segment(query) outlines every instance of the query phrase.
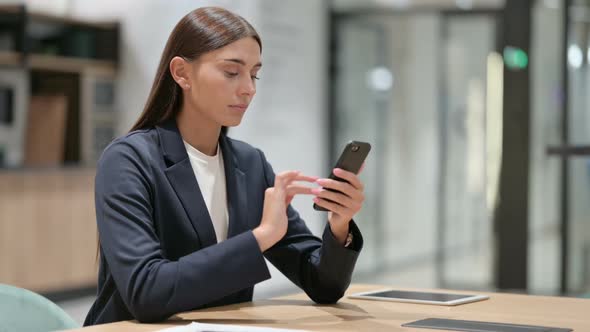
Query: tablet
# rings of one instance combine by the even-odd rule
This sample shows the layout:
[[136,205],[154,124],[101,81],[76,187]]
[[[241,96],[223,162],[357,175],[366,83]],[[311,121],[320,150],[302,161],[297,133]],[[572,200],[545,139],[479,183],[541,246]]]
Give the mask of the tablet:
[[449,293],[434,293],[430,292],[408,291],[385,289],[387,290],[382,290],[358,293],[350,295],[349,298],[360,299],[390,301],[414,303],[440,305],[450,306],[467,303],[488,299],[489,297],[485,295]]

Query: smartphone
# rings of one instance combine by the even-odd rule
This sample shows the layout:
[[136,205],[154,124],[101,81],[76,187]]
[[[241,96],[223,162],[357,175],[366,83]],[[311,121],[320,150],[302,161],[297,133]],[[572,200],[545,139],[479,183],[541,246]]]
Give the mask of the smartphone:
[[[334,168],[338,168],[357,174],[371,149],[371,145],[369,143],[357,141],[351,141],[347,143],[338,160]],[[347,181],[334,175],[332,171],[329,178],[339,181],[347,182]],[[313,208],[319,211],[328,211],[328,210],[314,203]],[[332,189],[325,189],[327,190],[336,191]]]

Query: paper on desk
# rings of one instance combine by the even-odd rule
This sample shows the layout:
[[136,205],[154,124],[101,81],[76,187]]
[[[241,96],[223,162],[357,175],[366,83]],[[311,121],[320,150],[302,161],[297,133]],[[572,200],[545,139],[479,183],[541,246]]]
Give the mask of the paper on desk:
[[198,323],[194,322],[188,325],[163,329],[158,332],[247,332],[245,331],[254,332],[309,332],[303,330],[285,329],[269,328],[265,327],[247,326],[220,324],[212,324]]

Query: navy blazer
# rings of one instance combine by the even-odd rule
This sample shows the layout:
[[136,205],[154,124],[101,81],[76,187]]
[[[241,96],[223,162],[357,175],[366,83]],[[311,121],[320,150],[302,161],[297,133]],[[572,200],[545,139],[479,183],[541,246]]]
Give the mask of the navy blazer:
[[223,157],[226,177],[229,220],[228,239],[217,244],[214,228],[180,134],[175,121],[171,120],[154,128],[135,131],[115,140],[104,152],[98,163],[95,185],[95,199],[97,222],[100,241],[100,258],[98,280],[98,295],[86,318],[84,326],[133,319],[143,322],[151,322],[163,320],[177,313],[206,307],[251,301],[254,285],[271,277],[265,263],[264,256],[293,282],[307,293],[312,300],[318,303],[333,303],[342,297],[350,282],[353,269],[362,245],[362,237],[354,222],[349,223],[354,239],[351,247],[345,248],[337,242],[327,224],[323,234],[323,241],[313,235],[293,207],[288,207],[288,229],[284,238],[263,254],[252,232],[261,222],[265,190],[274,185],[274,173],[262,152],[243,142],[231,139],[222,134],[219,141]]

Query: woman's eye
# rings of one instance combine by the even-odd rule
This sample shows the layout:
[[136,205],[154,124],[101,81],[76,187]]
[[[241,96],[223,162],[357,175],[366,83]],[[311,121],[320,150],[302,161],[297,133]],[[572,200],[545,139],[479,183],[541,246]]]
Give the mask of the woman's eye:
[[238,75],[238,73],[233,72],[225,71],[226,76],[229,77],[234,77]]
[[253,75],[250,77],[254,80],[258,80],[261,78],[255,75]]

